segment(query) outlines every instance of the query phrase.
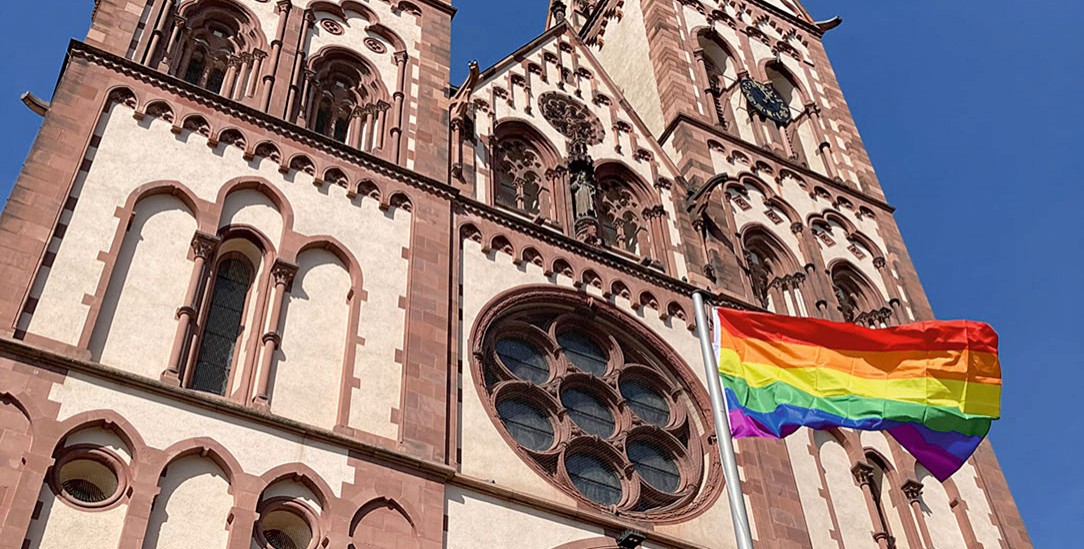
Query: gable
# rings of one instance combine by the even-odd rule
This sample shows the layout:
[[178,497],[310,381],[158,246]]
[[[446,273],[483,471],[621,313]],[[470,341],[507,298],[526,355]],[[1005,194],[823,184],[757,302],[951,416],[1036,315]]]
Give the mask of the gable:
[[590,123],[598,135],[590,141],[589,152],[596,163],[615,162],[625,165],[647,185],[653,186],[661,179],[673,180],[678,174],[672,163],[598,61],[576,34],[563,25],[555,27],[482,74],[471,96],[475,113],[476,134],[484,139],[495,134],[500,124],[515,123],[528,126],[546,139],[558,155],[566,156],[569,141],[566,128],[554,118],[557,111],[571,110]]

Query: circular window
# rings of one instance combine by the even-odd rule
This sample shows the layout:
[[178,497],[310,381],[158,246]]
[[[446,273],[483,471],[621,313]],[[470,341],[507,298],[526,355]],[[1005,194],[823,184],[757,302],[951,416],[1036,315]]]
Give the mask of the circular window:
[[669,493],[675,492],[679,489],[681,480],[680,472],[677,463],[671,454],[657,445],[642,441],[633,441],[627,445],[627,456],[635,469],[647,484],[658,490]]
[[575,292],[534,286],[521,294],[500,297],[484,309],[472,333],[472,373],[488,413],[507,442],[531,468],[578,501],[621,516],[658,523],[678,522],[705,511],[722,491],[721,466],[715,451],[707,451],[709,425],[706,393],[701,382],[660,337],[610,304]]
[[580,389],[570,389],[561,392],[561,402],[567,408],[569,416],[584,432],[604,438],[608,438],[613,434],[615,427],[614,417],[605,403],[590,393]]
[[536,451],[543,451],[552,447],[554,440],[554,429],[549,417],[533,405],[514,399],[508,399],[501,402],[497,405],[498,413],[507,430],[518,443],[527,448]]
[[511,373],[520,379],[535,383],[545,382],[549,377],[550,371],[545,357],[531,344],[516,338],[506,338],[498,341],[496,345],[496,353],[500,360]]
[[63,491],[73,499],[86,504],[100,504],[110,499],[117,494],[120,484],[118,476],[112,467],[101,461],[89,458],[77,458],[66,462],[59,467],[58,476],[58,482]]
[[313,536],[312,530],[305,518],[294,512],[284,509],[278,509],[267,512],[262,516],[259,524],[261,533],[266,542],[267,547],[277,549],[307,549],[311,543]]
[[598,376],[606,374],[608,363],[608,357],[591,338],[577,331],[570,331],[559,334],[557,341],[575,366],[582,371]]
[[570,454],[566,459],[566,470],[573,484],[580,493],[591,501],[603,505],[615,505],[621,501],[622,493],[621,482],[614,468],[598,457],[581,452]]
[[623,380],[620,384],[620,390],[622,395],[627,401],[630,408],[644,422],[661,427],[667,425],[670,421],[671,414],[669,406],[663,396],[645,384],[637,380]]

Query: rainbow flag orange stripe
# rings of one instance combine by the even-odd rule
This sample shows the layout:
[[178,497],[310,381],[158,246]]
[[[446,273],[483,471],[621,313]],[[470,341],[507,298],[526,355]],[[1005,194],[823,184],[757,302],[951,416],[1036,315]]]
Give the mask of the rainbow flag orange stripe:
[[716,310],[716,343],[719,372],[725,389],[734,437],[782,438],[802,427],[818,429],[841,428],[887,431],[938,479],[945,480],[961,467],[987,435],[992,421],[1000,417],[1001,381],[997,334],[987,324],[965,321],[919,323],[876,331],[850,324],[721,309]]

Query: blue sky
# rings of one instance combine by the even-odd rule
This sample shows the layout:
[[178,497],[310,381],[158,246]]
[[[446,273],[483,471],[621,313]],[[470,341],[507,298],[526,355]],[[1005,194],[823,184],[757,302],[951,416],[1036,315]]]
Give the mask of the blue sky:
[[[818,20],[841,14],[846,23],[825,37],[830,56],[891,203],[900,209],[896,216],[935,311],[942,318],[968,318],[990,322],[1000,331],[1005,375],[1004,416],[990,435],[1037,547],[1070,547],[1080,542],[1073,529],[1084,515],[1084,480],[1075,461],[1084,444],[1076,402],[1084,385],[1084,362],[1075,344],[1084,339],[1078,320],[1084,301],[1081,285],[1084,262],[1084,184],[1070,176],[1070,162],[1080,150],[1084,108],[1082,77],[1084,3],[1065,0],[896,0],[804,0]],[[0,118],[6,126],[0,153],[0,197],[6,198],[41,122],[17,101],[26,89],[48,98],[55,83],[69,38],[86,34],[92,0],[38,0],[34,2],[0,1],[0,50],[9,52],[0,62]],[[471,58],[487,67],[541,31],[545,18],[547,0],[460,0],[453,30],[453,80],[459,83]]]

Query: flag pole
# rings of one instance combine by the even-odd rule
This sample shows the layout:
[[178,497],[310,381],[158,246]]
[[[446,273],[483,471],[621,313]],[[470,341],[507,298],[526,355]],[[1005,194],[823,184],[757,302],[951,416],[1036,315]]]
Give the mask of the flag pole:
[[693,293],[696,323],[712,406],[719,450],[723,466],[726,484],[738,549],[753,549],[751,530],[737,466],[733,440],[729,420],[729,416],[716,361],[713,339],[709,333],[704,295],[699,290]]

